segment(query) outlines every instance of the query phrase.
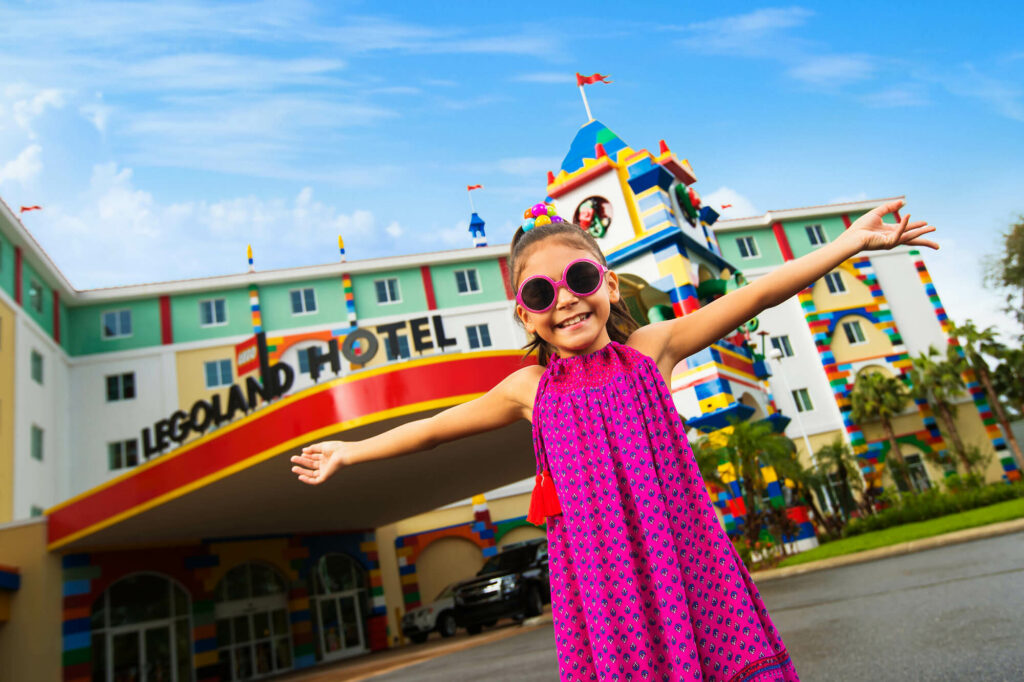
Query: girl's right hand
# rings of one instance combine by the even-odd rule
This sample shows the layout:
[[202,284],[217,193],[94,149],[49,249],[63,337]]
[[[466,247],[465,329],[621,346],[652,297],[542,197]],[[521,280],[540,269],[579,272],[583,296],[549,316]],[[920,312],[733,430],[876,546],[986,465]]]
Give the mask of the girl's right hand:
[[302,454],[290,457],[291,462],[297,466],[292,466],[292,472],[298,475],[298,479],[304,483],[311,485],[317,485],[324,482],[339,469],[349,464],[347,455],[350,444],[342,441],[324,441],[303,448]]

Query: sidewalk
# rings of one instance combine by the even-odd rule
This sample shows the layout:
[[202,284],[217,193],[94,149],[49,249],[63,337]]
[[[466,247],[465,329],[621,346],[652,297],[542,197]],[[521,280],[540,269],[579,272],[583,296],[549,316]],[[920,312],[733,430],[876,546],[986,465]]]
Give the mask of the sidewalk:
[[789,567],[759,571],[752,574],[752,578],[758,583],[849,565],[946,546],[1007,534],[1024,531],[1024,517],[1011,520],[957,531],[874,549]]
[[360,656],[338,663],[295,672],[276,679],[289,682],[356,682],[406,667],[423,661],[490,643],[550,625],[552,618],[549,604],[541,615],[526,620],[520,625],[508,619],[478,635],[470,636],[463,630],[451,638],[444,639],[433,633],[425,644],[412,644]]

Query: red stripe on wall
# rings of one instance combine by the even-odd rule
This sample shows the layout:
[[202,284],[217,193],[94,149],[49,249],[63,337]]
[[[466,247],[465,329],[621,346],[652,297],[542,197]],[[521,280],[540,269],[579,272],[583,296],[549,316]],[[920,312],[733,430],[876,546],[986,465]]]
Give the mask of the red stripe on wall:
[[842,218],[845,228],[849,228],[852,224],[850,218],[848,214],[842,214],[841,218]]
[[362,378],[357,376],[277,408],[264,408],[250,421],[174,456],[170,456],[55,510],[48,518],[49,542],[53,543],[193,483],[302,434],[406,405],[487,391],[512,372],[523,366],[519,353],[468,357],[392,370]]
[[18,305],[22,305],[22,255],[21,248],[16,246],[15,249],[15,270],[14,274],[15,280],[15,301]]
[[423,265],[420,269],[425,293],[429,310],[436,310],[437,307],[435,294],[432,282],[431,272],[429,266]]
[[499,257],[499,265],[508,300],[515,300],[515,293],[512,288],[510,281],[510,274],[508,262],[506,257]]
[[60,326],[60,310],[59,305],[60,301],[58,292],[56,289],[52,291],[53,313],[53,337],[56,343],[59,344],[61,340],[60,335],[61,331]]
[[169,296],[165,295],[160,297],[160,309],[161,331],[162,344],[168,345],[173,343],[173,334]]
[[893,210],[893,216],[895,220],[897,223],[901,221],[901,218],[899,210],[895,210],[894,212]]
[[793,260],[794,257],[783,227],[780,222],[777,222],[772,225],[773,232],[781,252],[785,261]]

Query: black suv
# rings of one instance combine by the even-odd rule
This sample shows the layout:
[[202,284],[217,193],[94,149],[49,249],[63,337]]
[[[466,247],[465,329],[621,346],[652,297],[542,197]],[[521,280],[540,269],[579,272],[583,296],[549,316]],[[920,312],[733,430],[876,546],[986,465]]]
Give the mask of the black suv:
[[478,572],[477,577],[458,583],[454,589],[454,616],[459,627],[465,627],[470,634],[478,634],[484,625],[491,626],[501,617],[512,617],[519,620],[541,614],[543,605],[550,602],[547,542],[545,537],[507,545],[500,553],[489,558]]

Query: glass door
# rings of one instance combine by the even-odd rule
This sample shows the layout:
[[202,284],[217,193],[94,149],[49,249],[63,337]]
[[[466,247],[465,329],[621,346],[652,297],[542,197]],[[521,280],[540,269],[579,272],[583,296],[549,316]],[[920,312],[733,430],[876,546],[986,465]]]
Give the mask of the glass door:
[[288,670],[292,667],[292,656],[287,613],[286,609],[262,609],[227,617],[217,618],[217,633],[222,676],[224,680],[243,680],[259,678],[273,673]]
[[318,600],[319,626],[321,645],[325,660],[341,658],[366,651],[361,620],[359,616],[359,589],[323,597]]
[[108,658],[112,663],[112,679],[116,682],[177,682],[172,651],[172,624],[167,624],[112,633],[110,640],[111,649],[108,653]]

